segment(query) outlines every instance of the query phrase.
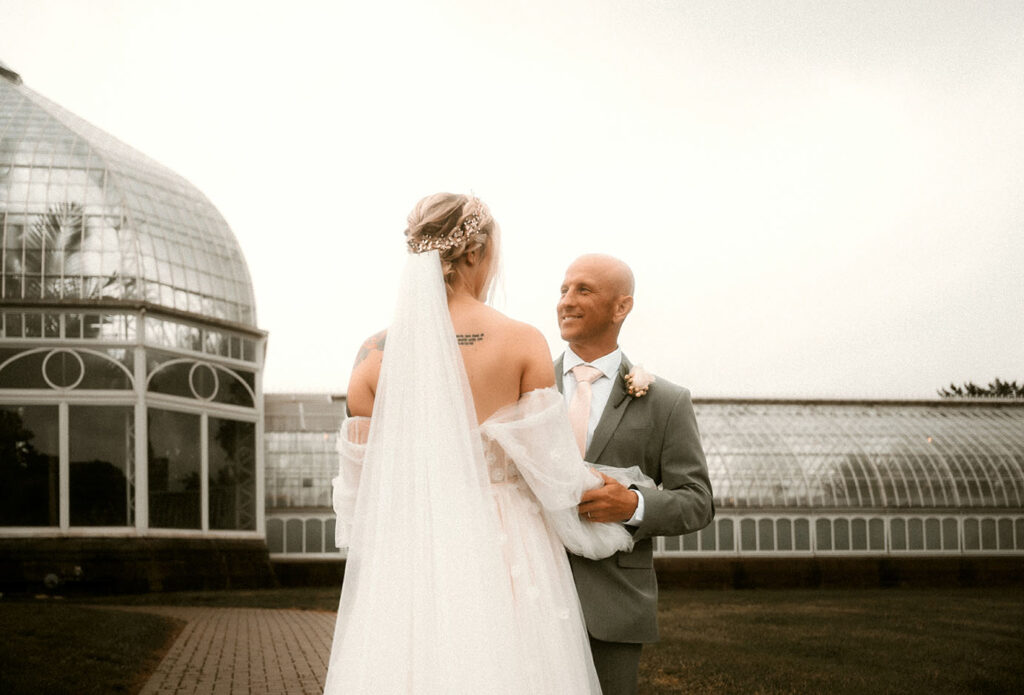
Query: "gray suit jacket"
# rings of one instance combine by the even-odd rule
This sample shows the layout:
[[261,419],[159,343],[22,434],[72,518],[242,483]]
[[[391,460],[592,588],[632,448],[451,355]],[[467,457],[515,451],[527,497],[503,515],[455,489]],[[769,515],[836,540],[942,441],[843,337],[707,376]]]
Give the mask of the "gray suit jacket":
[[[714,515],[711,486],[689,391],[659,377],[643,397],[629,397],[624,378],[633,365],[623,355],[622,366],[585,456],[588,462],[620,467],[638,466],[659,485],[659,489],[641,488],[645,506],[643,521],[634,531],[635,545],[631,553],[622,553],[597,561],[569,555],[588,630],[592,636],[603,641],[637,643],[657,641],[657,586],[652,557],[652,536],[679,535],[701,529],[710,523]],[[562,391],[563,357],[554,362],[557,388]]]

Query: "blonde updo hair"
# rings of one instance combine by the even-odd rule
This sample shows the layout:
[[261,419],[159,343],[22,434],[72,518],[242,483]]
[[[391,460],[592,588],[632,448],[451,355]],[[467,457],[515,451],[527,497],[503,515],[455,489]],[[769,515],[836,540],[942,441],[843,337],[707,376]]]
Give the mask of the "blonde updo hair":
[[491,259],[491,276],[487,282],[489,286],[497,267],[497,255],[500,230],[489,210],[478,198],[461,194],[437,193],[420,200],[407,218],[408,226],[404,232],[408,247],[414,252],[438,249],[445,283],[450,289],[466,256],[474,251]]

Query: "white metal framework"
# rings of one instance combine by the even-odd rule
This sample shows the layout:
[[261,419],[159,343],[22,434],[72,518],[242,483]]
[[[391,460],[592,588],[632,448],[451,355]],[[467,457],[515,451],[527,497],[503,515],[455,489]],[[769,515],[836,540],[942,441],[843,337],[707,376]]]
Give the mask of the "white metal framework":
[[27,88],[12,72],[0,69],[0,294],[4,301],[102,301],[143,302],[173,310],[254,327],[256,320],[251,280],[240,246],[223,218],[202,193],[178,175]]
[[[658,555],[681,556],[987,555],[1024,554],[1024,403],[1017,401],[912,401],[908,402],[697,400],[695,406],[714,492],[717,516],[712,525],[697,534],[656,539]],[[289,432],[293,425],[284,424],[268,441],[268,487],[278,491],[268,523],[268,547],[276,557],[337,557],[329,509],[329,481],[337,469],[333,432]],[[340,413],[330,427],[320,423],[324,431],[340,425]]]
[[265,334],[257,329],[251,280],[237,240],[215,207],[189,182],[25,87],[17,75],[0,64],[0,536],[160,536],[261,538],[264,534],[264,501],[262,374]]

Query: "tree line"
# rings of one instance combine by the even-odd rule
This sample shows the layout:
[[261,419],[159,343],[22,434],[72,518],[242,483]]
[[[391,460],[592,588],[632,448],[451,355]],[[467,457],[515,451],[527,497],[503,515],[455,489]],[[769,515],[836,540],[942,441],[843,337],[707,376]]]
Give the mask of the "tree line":
[[987,387],[979,386],[973,382],[969,381],[959,385],[951,383],[948,388],[942,388],[937,390],[938,395],[943,398],[1024,398],[1024,383],[1018,384],[1016,380],[1007,382],[996,377]]

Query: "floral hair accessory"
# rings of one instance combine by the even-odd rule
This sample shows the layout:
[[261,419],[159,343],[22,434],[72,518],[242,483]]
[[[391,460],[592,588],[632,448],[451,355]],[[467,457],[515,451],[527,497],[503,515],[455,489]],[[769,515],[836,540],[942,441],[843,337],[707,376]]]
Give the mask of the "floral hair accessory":
[[417,240],[409,239],[407,243],[410,253],[418,254],[433,250],[444,251],[453,248],[479,234],[483,218],[483,204],[479,199],[474,197],[467,206],[471,210],[459,225],[446,234]]
[[646,395],[650,387],[656,380],[653,374],[645,370],[640,364],[633,366],[629,373],[625,376],[625,380],[629,395],[638,398]]

